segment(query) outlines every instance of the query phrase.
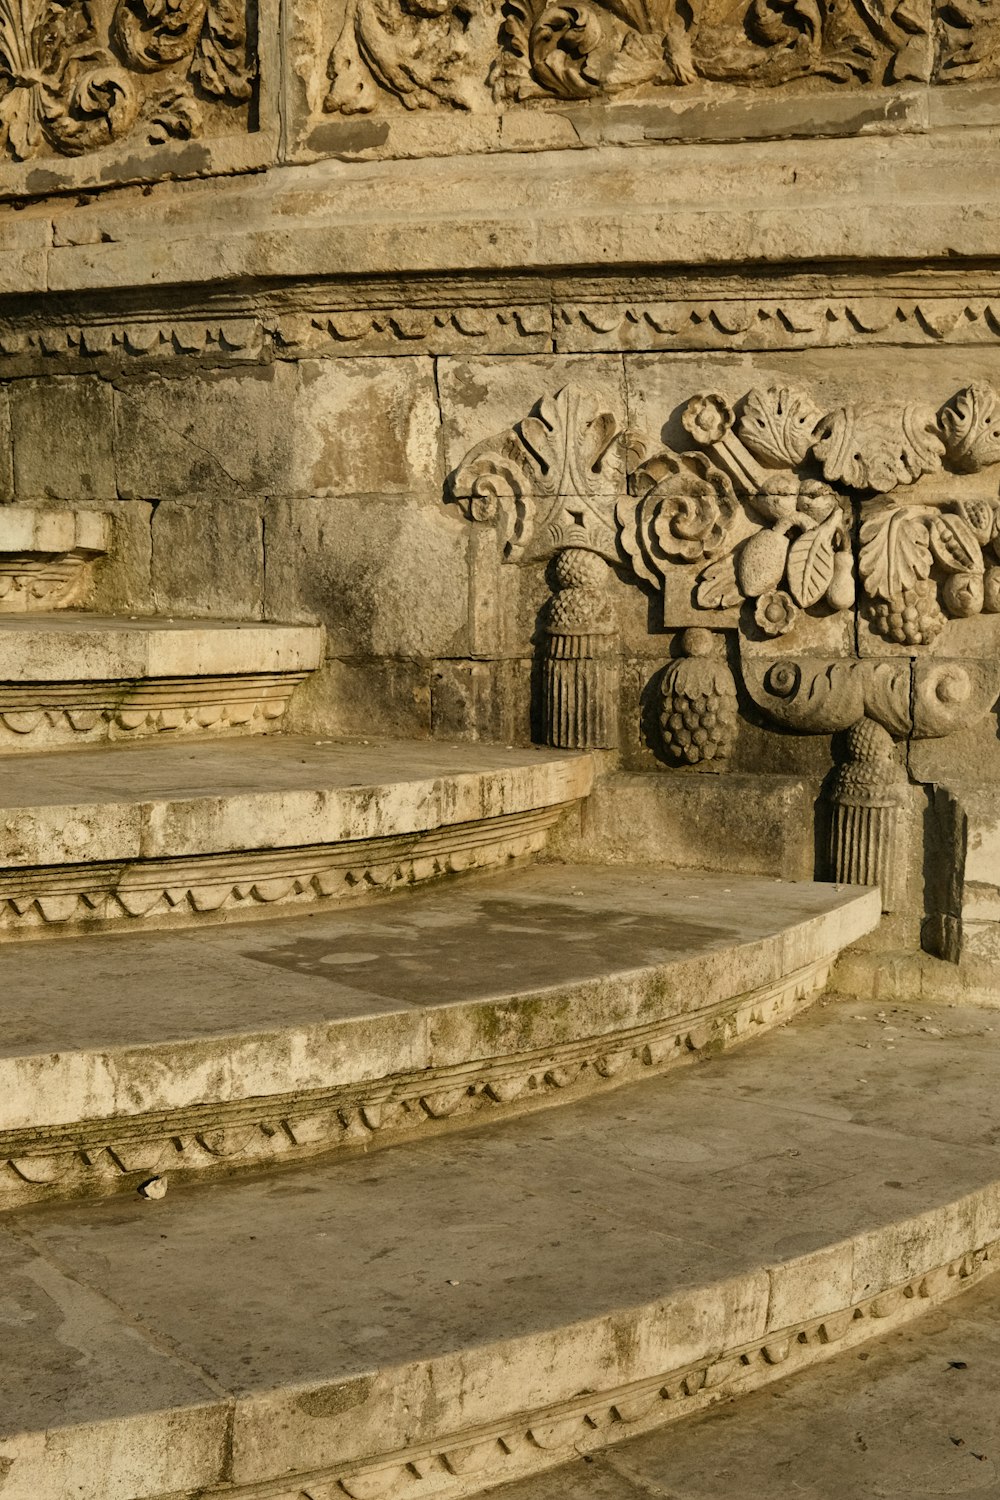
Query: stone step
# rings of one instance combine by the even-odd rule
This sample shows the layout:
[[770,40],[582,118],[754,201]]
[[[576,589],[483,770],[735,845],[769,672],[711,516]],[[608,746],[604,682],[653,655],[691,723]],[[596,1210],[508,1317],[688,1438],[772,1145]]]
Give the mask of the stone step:
[[454,1500],[532,1474],[713,1405],[899,1328],[995,1268],[1000,1238],[997,1058],[981,1012],[945,1009],[929,1023],[917,1009],[859,1022],[848,1007],[828,1005],[744,1049],[673,1079],[649,1079],[563,1109],[366,1158],[337,1161],[195,1189],[176,1186],[158,1203],[129,1198],[12,1213],[0,1226],[5,1351],[0,1374],[0,1453],[6,1500],[144,1500],[217,1491],[233,1500]]
[[300,1159],[323,1151],[363,1149],[566,1101],[715,1052],[782,1022],[821,991],[836,953],[879,921],[878,893],[761,879],[553,865],[396,896],[350,910],[204,932],[122,935],[8,949],[0,1011],[0,1206],[135,1189],[149,1175],[189,1175]]
[[205,620],[109,617],[67,612],[59,614],[0,615],[0,754],[131,740],[168,731],[199,735],[271,731],[279,727],[293,688],[321,664],[323,635],[322,627]]
[[562,811],[589,791],[593,765],[586,755],[426,741],[337,744],[284,736],[240,741],[148,743],[10,758],[0,788],[0,940],[75,931],[202,924],[311,906],[452,872],[498,865],[537,852]]
[[835,1356],[829,1363],[732,1404],[716,1406],[680,1428],[657,1431],[544,1474],[494,1491],[495,1500],[651,1500],[651,1496],[692,1500],[830,1500],[939,1500],[956,1495],[991,1500],[1000,1492],[1000,1278],[991,1277],[924,1318],[876,1344]]

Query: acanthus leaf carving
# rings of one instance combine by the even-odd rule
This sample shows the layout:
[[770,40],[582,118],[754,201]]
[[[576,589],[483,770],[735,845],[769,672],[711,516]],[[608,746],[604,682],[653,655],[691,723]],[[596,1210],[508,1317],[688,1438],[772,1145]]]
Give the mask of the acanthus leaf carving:
[[786,387],[755,389],[749,393],[737,428],[738,436],[756,457],[767,465],[777,468],[794,468],[804,460],[812,445],[814,432],[821,414],[810,398],[802,392]]
[[344,21],[329,59],[327,71],[331,85],[323,107],[330,113],[368,113],[377,106],[380,90],[394,97],[408,109],[424,109],[439,105],[465,110],[473,105],[468,82],[460,76],[467,53],[466,33],[472,14],[464,0],[350,0]]
[[962,472],[976,472],[1000,460],[1000,398],[992,388],[980,383],[974,383],[955,396],[941,411],[940,426],[948,456],[952,464]]
[[45,145],[72,157],[115,141],[132,127],[138,108],[138,96],[130,78],[99,41],[89,5],[78,0],[24,0],[23,5],[3,0],[0,11],[0,144],[21,161],[36,155]]
[[506,432],[478,443],[448,480],[450,496],[474,519],[499,521],[505,554],[513,561],[545,560],[565,548],[589,550],[617,562],[619,553],[613,517],[616,498],[624,492],[627,436],[615,417],[587,390],[570,384],[553,395],[541,398],[532,412]]
[[[244,0],[119,0],[116,8],[91,6],[90,0],[2,0],[0,7],[0,149],[23,161],[48,149],[70,158],[99,150],[127,136],[140,119],[149,127],[149,140],[154,143],[199,133],[203,117],[191,92],[191,79],[206,93],[240,103],[250,98],[254,71],[248,55]],[[137,75],[156,73],[177,68],[168,87],[147,91]]]
[[847,406],[837,409],[821,421],[813,447],[827,480],[844,483],[854,489],[886,492],[902,484],[911,484],[923,475],[939,469],[945,451],[933,410],[915,403],[866,407]]

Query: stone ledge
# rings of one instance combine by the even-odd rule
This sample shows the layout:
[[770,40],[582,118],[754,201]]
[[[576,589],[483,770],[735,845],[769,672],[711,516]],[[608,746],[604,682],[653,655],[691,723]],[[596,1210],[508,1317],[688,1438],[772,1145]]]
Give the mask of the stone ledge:
[[[832,1007],[677,1081],[650,1080],[565,1111],[452,1140],[444,1151],[404,1146],[379,1158],[167,1196],[162,1205],[116,1202],[11,1217],[0,1247],[20,1259],[4,1280],[13,1307],[31,1313],[41,1284],[75,1320],[70,1352],[46,1319],[27,1316],[4,1364],[1,1447],[13,1495],[96,1500],[113,1489],[149,1500],[186,1488],[275,1500],[315,1491],[370,1500],[457,1500],[697,1411],[899,1327],[994,1270],[1000,1233],[1000,1159],[995,1146],[970,1143],[900,1057],[878,1048],[859,1080],[855,1024],[846,1010]],[[933,1044],[935,1075],[972,1098],[994,1098],[993,1070],[981,1043],[960,1029]],[[65,1411],[65,1366],[87,1351],[87,1386]],[[137,1344],[125,1376],[118,1344],[126,1327]],[[405,1284],[405,1306],[389,1298]]]
[[996,132],[971,127],[955,137],[834,140],[746,143],[734,165],[732,147],[714,144],[602,148],[598,159],[589,151],[533,152],[530,173],[517,155],[345,164],[328,160],[205,185],[160,183],[144,197],[125,189],[56,217],[53,238],[26,257],[19,243],[0,258],[0,287],[4,292],[73,292],[327,276],[343,277],[541,270],[710,266],[750,267],[815,263],[913,262],[995,259],[1000,206],[992,187]]
[[70,612],[55,616],[0,617],[0,753],[135,739],[168,731],[220,734],[271,731],[280,723],[294,687],[322,663],[322,627],[215,621],[109,618]]

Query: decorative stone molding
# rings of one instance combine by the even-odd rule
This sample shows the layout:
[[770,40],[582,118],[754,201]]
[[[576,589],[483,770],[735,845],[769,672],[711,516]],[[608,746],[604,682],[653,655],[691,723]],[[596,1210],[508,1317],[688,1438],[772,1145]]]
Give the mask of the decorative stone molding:
[[0,685],[0,746],[5,750],[24,750],[134,739],[150,735],[182,733],[264,732],[277,727],[288,706],[293,689],[307,676],[304,672],[250,676],[147,679],[138,684],[123,686],[120,682],[4,684]]
[[[1000,500],[976,476],[1000,461],[1000,397],[977,384],[958,393],[939,411],[905,400],[822,412],[809,393],[789,387],[757,387],[734,405],[718,392],[692,396],[680,416],[686,442],[668,449],[616,424],[594,393],[565,388],[507,433],[476,447],[453,477],[451,492],[472,519],[497,523],[508,561],[544,561],[566,545],[588,550],[616,563],[659,596],[664,627],[681,628],[703,614],[738,634],[740,664],[749,695],[776,726],[808,733],[833,733],[867,717],[897,736],[940,737],[987,714],[1000,690],[993,614],[1000,608]],[[668,712],[662,723],[684,731],[687,703]],[[688,698],[673,668],[663,690]]]
[[4,2],[0,12],[0,141],[4,154],[19,161],[47,155],[75,157],[94,152],[130,135],[151,144],[201,135],[207,103],[245,104],[253,93],[253,43],[248,41],[245,0],[188,0],[166,7],[149,0],[118,0],[114,6],[97,8],[82,0],[30,0],[22,6]]
[[504,0],[499,30],[474,25],[475,13],[465,0],[352,0],[327,64],[331,85],[324,107],[333,113],[372,113],[391,101],[412,109],[488,110],[490,93],[499,110],[535,103],[672,97],[695,88],[702,99],[740,89],[751,92],[821,86],[831,92],[991,78],[1000,73],[1000,47],[996,24],[986,15],[959,8],[936,9],[926,0],[875,8],[858,0],[844,0],[820,13],[799,2],[778,10],[760,0],[747,0],[729,13],[683,6],[672,0],[592,0],[568,5],[555,0]]
[[580,1037],[559,1047],[504,1055],[451,1068],[435,1068],[338,1089],[132,1117],[111,1127],[105,1122],[44,1131],[8,1132],[0,1138],[0,1208],[78,1196],[104,1195],[135,1188],[135,1174],[199,1173],[302,1159],[331,1151],[371,1149],[454,1125],[519,1114],[550,1103],[557,1094],[565,1102],[622,1082],[661,1073],[740,1043],[790,1019],[824,990],[834,959],[826,958],[802,967],[774,984],[695,1013],[601,1035]]
[[821,347],[937,346],[991,346],[1000,341],[1000,293],[985,294],[982,275],[971,279],[973,290],[945,294],[929,286],[918,298],[856,292],[817,298],[813,290],[785,291],[778,297],[748,290],[690,297],[651,290],[647,301],[622,300],[619,278],[612,276],[587,299],[550,283],[512,288],[504,301],[489,300],[495,290],[467,280],[441,288],[435,306],[420,306],[417,300],[371,306],[368,288],[359,288],[357,302],[330,299],[320,310],[306,305],[265,315],[233,309],[189,308],[183,315],[91,313],[89,321],[53,322],[47,305],[0,321],[0,371],[7,373],[158,365],[179,360],[238,365],[275,358],[326,357],[376,353],[425,354],[540,352],[707,350],[776,350]]
[[64,608],[78,602],[89,586],[92,564],[108,550],[111,526],[108,516],[102,512],[47,509],[39,507],[0,506],[0,613],[16,613]]
[[347,842],[342,845],[252,850],[193,858],[152,859],[6,870],[0,874],[0,940],[35,937],[58,928],[116,929],[140,922],[156,928],[222,920],[312,906],[319,902],[342,901],[376,890],[382,891],[472,869],[502,867],[541,851],[548,831],[569,804],[559,805],[435,829],[419,835]]

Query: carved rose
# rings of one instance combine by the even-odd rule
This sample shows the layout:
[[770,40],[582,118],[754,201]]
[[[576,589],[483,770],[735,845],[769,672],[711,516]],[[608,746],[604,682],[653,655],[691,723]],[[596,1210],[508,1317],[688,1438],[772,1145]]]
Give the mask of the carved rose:
[[638,514],[638,531],[653,557],[676,562],[708,561],[716,556],[725,543],[737,508],[735,496],[728,479],[699,454],[681,456],[666,451],[650,459],[636,475],[636,489],[641,498]]
[[799,611],[789,594],[782,590],[776,589],[761,595],[757,601],[754,613],[755,622],[764,634],[773,637],[783,635],[791,629],[799,615]]
[[734,419],[733,411],[724,397],[717,393],[707,392],[693,397],[687,404],[681,418],[684,429],[700,446],[708,447],[719,441],[731,430]]
[[831,481],[841,481],[856,489],[888,491],[900,484],[910,484],[922,475],[939,469],[944,449],[932,410],[915,404],[862,407],[848,406],[832,412],[819,423],[814,449],[822,464],[824,476]]

